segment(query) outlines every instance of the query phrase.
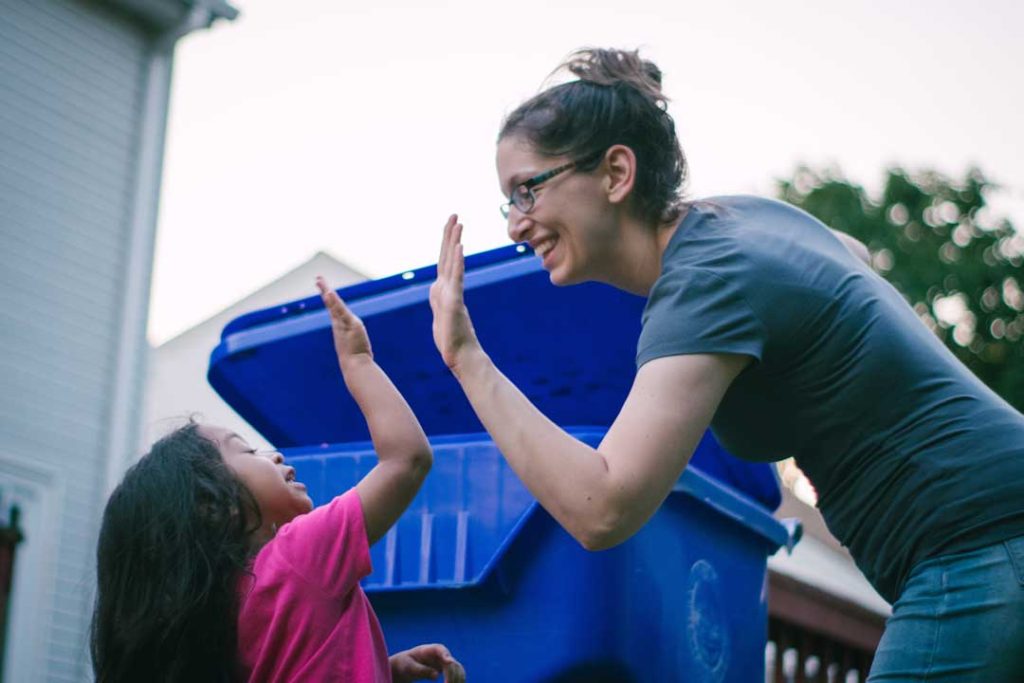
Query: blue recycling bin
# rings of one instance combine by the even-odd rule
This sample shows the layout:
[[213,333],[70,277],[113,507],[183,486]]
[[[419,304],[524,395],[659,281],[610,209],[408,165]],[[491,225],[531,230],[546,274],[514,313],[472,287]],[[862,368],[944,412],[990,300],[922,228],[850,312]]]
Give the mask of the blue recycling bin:
[[[408,400],[432,442],[436,464],[421,492],[393,530],[372,549],[374,572],[364,583],[393,651],[428,641],[445,641],[465,664],[472,681],[746,681],[763,680],[766,631],[766,558],[788,540],[786,529],[770,516],[781,498],[772,468],[731,459],[708,433],[662,508],[638,534],[618,547],[603,552],[586,552],[538,505],[508,467],[434,349],[427,295],[436,270],[430,267],[348,287],[340,293],[368,328],[378,361]],[[544,413],[588,444],[596,445],[616,416],[635,376],[634,357],[644,299],[596,283],[556,289],[527,248],[519,245],[467,257],[466,298],[480,339],[497,364]],[[346,391],[336,363],[327,315],[317,295],[240,317],[228,324],[211,356],[208,380],[226,401],[287,456],[319,505],[354,485],[376,462],[363,418]]]

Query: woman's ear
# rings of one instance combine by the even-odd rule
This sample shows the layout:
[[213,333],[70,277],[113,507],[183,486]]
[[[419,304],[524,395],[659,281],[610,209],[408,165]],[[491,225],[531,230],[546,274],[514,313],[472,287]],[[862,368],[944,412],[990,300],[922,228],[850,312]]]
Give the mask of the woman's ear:
[[606,152],[604,162],[606,172],[604,186],[608,199],[612,203],[623,203],[630,195],[635,183],[637,169],[636,156],[632,149],[622,144],[612,145]]

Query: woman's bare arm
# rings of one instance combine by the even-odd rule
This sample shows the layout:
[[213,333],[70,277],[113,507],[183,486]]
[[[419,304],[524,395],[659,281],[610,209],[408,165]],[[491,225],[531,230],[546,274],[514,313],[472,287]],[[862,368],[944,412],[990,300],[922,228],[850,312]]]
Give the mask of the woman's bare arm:
[[690,458],[728,386],[750,360],[747,356],[711,354],[673,356],[652,360],[640,368],[626,402],[597,450],[575,439],[542,414],[495,366],[478,342],[462,298],[464,265],[460,240],[461,228],[453,216],[446,227],[438,269],[438,278],[431,290],[435,342],[447,365],[452,369],[477,415],[516,474],[551,515],[587,549],[612,547],[635,533],[661,505]]

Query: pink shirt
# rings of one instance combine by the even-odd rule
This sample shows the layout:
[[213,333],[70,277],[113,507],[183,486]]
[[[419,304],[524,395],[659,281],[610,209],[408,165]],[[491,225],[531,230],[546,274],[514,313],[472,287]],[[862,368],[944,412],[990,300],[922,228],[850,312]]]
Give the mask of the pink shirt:
[[255,578],[246,575],[240,580],[239,655],[250,681],[343,681],[355,683],[392,683],[387,650],[380,625],[358,581],[372,571],[361,502],[354,488],[280,528],[275,537],[258,552],[251,569]]

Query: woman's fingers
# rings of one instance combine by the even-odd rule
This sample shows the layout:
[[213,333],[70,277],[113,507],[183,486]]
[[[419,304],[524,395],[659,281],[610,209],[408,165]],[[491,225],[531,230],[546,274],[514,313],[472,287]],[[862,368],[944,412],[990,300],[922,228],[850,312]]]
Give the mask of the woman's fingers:
[[457,287],[457,291],[461,292],[461,288],[463,283],[464,269],[464,263],[463,246],[461,242],[463,227],[461,223],[456,223],[451,229],[447,243],[445,279],[450,283]]
[[456,214],[452,214],[446,223],[444,229],[438,264],[438,277],[440,278],[446,275],[450,264],[449,251],[449,247],[453,230],[457,223],[458,218]]
[[457,216],[453,214],[446,225],[443,239],[441,259],[438,268],[438,278],[443,280],[450,281],[456,277],[459,270],[463,268],[462,260],[461,241],[463,226],[457,222]]
[[450,292],[460,299],[464,282],[464,252],[461,240],[463,225],[457,221],[457,215],[452,214],[445,225],[437,270],[437,279],[442,287],[436,291],[439,295],[442,291]]
[[[465,263],[463,246],[460,240],[456,247],[455,260],[453,267],[453,274],[452,278],[460,295],[463,292]],[[461,226],[459,226],[459,236],[461,239]]]
[[461,240],[462,225],[459,223],[453,226],[449,243],[449,269],[448,274],[450,278],[453,275],[457,266],[457,250]]

